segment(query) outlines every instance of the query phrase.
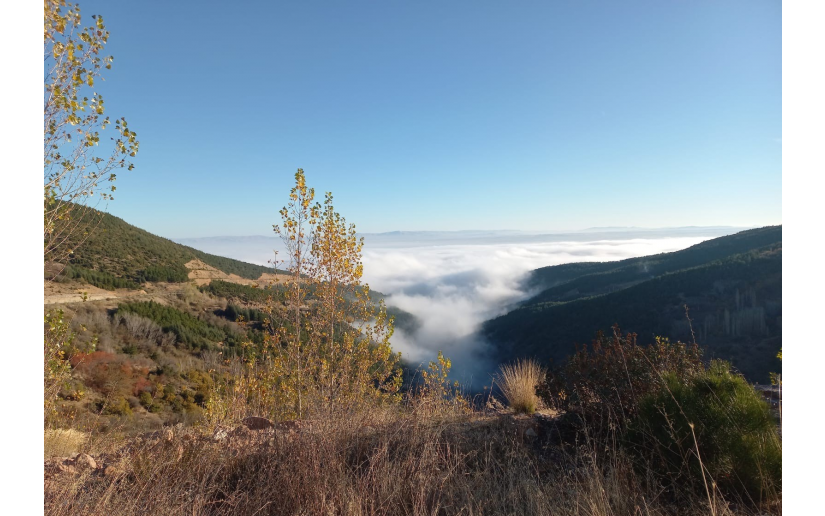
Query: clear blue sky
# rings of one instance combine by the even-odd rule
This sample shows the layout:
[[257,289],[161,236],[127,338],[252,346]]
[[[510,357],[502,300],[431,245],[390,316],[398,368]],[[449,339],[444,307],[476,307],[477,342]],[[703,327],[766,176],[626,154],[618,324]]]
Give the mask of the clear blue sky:
[[112,35],[107,51],[116,57],[102,89],[110,116],[126,116],[142,143],[134,172],[119,174],[117,196],[108,211],[142,228],[167,237],[270,234],[298,167],[303,167],[317,192],[333,191],[338,210],[362,231],[492,229],[550,230],[605,226],[763,225],[781,223],[781,4],[778,0],[602,1],[242,1],[238,2],[79,0],[85,15],[102,14]]

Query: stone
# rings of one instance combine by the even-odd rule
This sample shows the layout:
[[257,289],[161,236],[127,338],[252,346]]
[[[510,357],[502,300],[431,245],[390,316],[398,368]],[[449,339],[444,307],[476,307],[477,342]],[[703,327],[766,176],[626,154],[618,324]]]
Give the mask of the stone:
[[533,438],[533,437],[537,437],[538,434],[536,432],[533,428],[530,427],[529,426],[525,432],[525,436]]
[[75,474],[77,473],[77,469],[73,465],[63,463],[65,464],[60,464],[56,467],[59,473],[71,474]]
[[224,440],[228,437],[228,433],[226,429],[220,428],[218,428],[213,432],[212,439],[216,441],[220,441]]
[[74,461],[75,466],[85,469],[96,469],[97,465],[96,461],[88,454],[82,453],[77,456]]

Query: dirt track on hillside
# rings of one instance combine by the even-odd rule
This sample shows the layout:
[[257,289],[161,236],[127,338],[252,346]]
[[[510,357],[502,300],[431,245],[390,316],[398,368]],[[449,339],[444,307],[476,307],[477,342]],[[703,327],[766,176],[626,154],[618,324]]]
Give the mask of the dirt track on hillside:
[[[88,284],[77,282],[66,283],[44,282],[44,305],[81,303],[87,301],[126,300],[154,300],[161,302],[170,293],[178,293],[184,288],[184,284],[176,283],[147,283],[144,290],[119,289],[112,291],[102,289]],[[257,284],[262,286],[271,284],[289,277],[285,275],[264,274],[256,280],[247,279],[234,274],[227,274],[199,260],[192,260],[184,265],[190,270],[188,275],[192,283],[197,286],[208,284],[212,281],[218,279],[223,281],[247,285]]]

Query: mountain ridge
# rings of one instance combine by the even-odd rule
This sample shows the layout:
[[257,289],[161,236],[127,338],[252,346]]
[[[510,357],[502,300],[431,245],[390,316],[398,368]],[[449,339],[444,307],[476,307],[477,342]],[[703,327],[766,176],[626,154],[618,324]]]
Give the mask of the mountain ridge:
[[[597,331],[608,331],[616,323],[623,331],[637,333],[641,342],[650,343],[656,335],[690,342],[693,337],[692,326],[699,344],[707,348],[708,357],[729,359],[750,379],[765,382],[769,371],[779,371],[782,365],[775,357],[781,346],[781,226],[768,226],[706,241],[681,251],[628,259],[617,262],[582,262],[536,269],[526,281],[540,291],[504,315],[485,321],[481,333],[493,343],[496,357],[502,361],[523,357],[534,357],[544,362],[561,363],[580,345],[590,342]],[[691,322],[687,319],[685,304],[689,311]],[[648,264],[648,271],[640,269],[643,264]]]

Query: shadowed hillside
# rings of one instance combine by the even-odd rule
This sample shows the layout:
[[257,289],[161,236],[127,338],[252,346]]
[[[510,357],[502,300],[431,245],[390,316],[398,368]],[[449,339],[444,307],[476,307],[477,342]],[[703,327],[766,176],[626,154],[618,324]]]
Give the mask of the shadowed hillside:
[[483,331],[496,346],[500,360],[529,356],[558,364],[575,351],[576,345],[588,343],[597,330],[607,331],[615,324],[619,324],[623,331],[638,333],[640,342],[649,343],[658,335],[685,341],[694,340],[683,306],[688,305],[696,341],[707,350],[708,356],[728,359],[752,381],[767,382],[769,371],[779,370],[781,365],[775,356],[781,347],[781,226],[751,230],[705,242],[682,251],[609,263],[572,264],[535,270],[529,281],[551,285],[511,312],[485,323]]

